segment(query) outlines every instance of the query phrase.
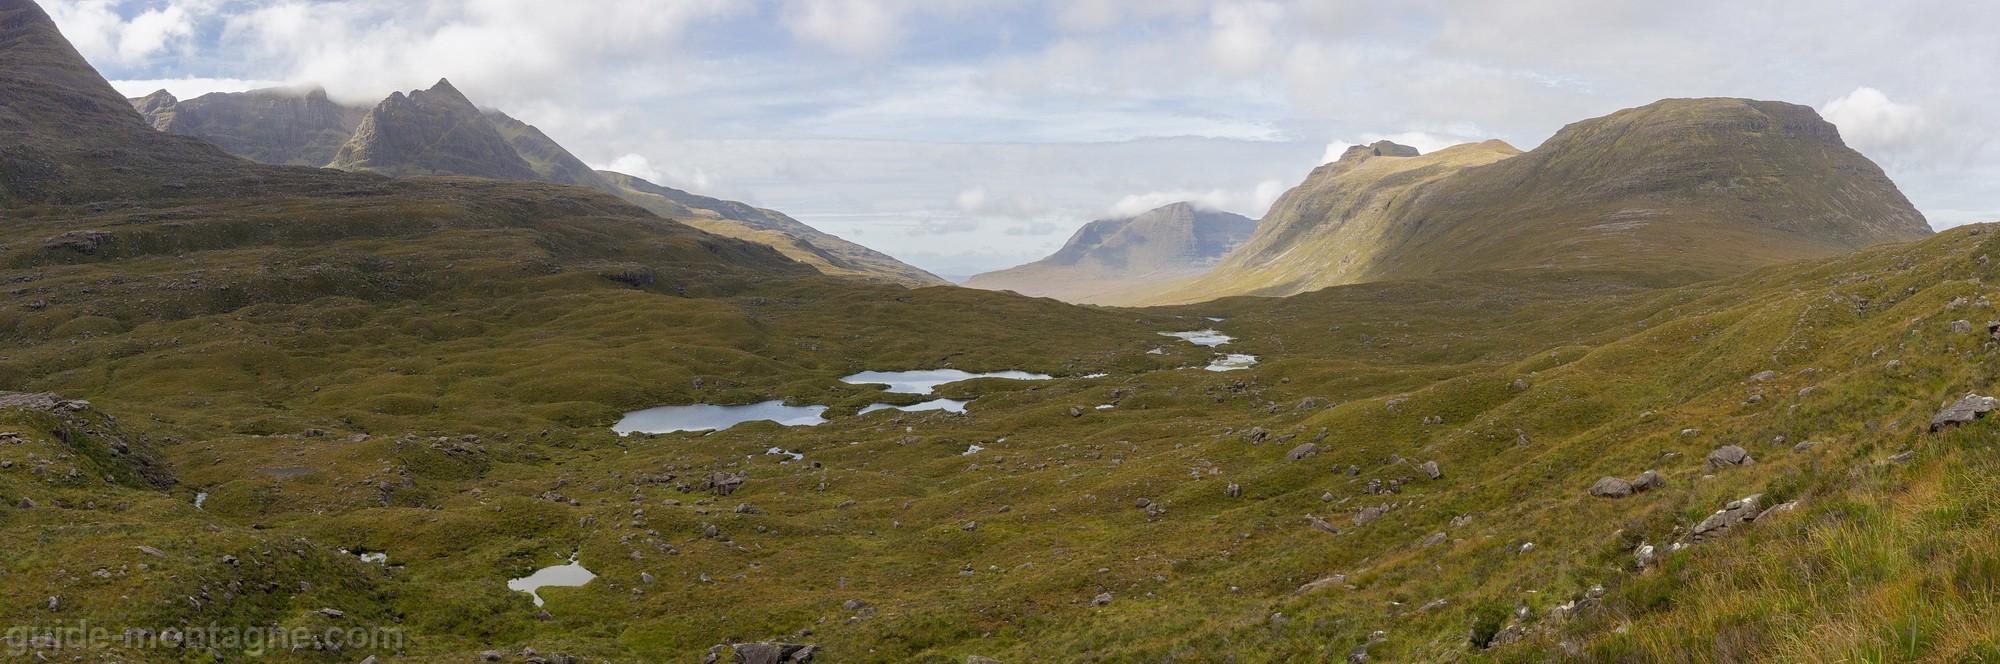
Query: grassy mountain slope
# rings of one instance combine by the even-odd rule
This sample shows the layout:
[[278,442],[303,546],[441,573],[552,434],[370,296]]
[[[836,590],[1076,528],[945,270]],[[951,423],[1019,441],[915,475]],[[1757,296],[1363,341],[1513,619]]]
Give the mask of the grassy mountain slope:
[[598,172],[592,169],[538,129],[496,110],[487,110],[482,113],[490,123],[537,174],[537,179],[543,181],[584,186],[609,192],[613,187]]
[[[1274,205],[1257,237],[1207,275],[1177,288],[1137,294],[1126,302],[1189,302],[1233,294],[1285,295],[1337,284],[1496,269],[1571,269],[1631,271],[1667,285],[1714,278],[1785,260],[1836,255],[1874,244],[1918,239],[1931,233],[1924,220],[1875,164],[1842,144],[1836,128],[1803,105],[1737,99],[1673,99],[1572,124],[1532,151],[1509,157],[1513,150],[1492,142],[1440,151],[1465,157],[1455,172],[1391,169],[1395,177],[1372,175],[1387,162],[1416,169],[1406,158],[1345,159],[1323,167]],[[1341,167],[1352,160],[1373,168]]]
[[1104,300],[1114,304],[1202,301],[1237,294],[1287,295],[1338,284],[1366,282],[1380,263],[1398,259],[1379,248],[1424,189],[1475,167],[1487,165],[1521,153],[1502,141],[1454,146],[1428,155],[1415,155],[1416,150],[1386,142],[1375,147],[1356,146],[1337,161],[1316,168],[1304,183],[1280,196],[1253,235],[1209,271],[1178,283],[1148,285],[1110,294]]
[[609,171],[598,171],[612,185],[609,191],[637,205],[712,233],[770,245],[794,260],[811,265],[825,274],[846,278],[916,287],[949,284],[946,280],[866,247],[818,230],[774,210],[765,209],[738,202],[712,198],[658,185],[637,177]]
[[1095,303],[1105,294],[1155,283],[1191,277],[1204,272],[1256,230],[1258,222],[1232,213],[1203,210],[1184,202],[1164,206],[1132,218],[1096,220],[1079,229],[1059,251],[1043,260],[1003,270],[973,276],[965,286],[995,290],[1011,290],[1032,296],[1053,297],[1073,302]]

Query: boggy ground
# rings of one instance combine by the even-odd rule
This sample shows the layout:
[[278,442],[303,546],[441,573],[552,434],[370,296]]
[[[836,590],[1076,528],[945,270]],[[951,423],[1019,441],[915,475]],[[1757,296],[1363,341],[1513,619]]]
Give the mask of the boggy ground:
[[[18,248],[5,274],[21,288],[0,358],[11,385],[91,401],[92,407],[2,407],[1,473],[0,623],[147,626],[222,624],[398,628],[408,661],[467,661],[486,649],[632,661],[698,661],[716,644],[770,640],[817,644],[828,661],[1159,661],[1291,661],[1348,657],[1359,648],[1384,661],[1976,661],[1995,656],[1996,466],[1989,423],[1926,432],[1941,402],[1993,385],[1991,234],[1976,226],[1839,259],[1776,266],[1731,279],[1666,290],[1622,286],[1615,275],[1526,273],[1344,287],[1281,300],[1239,299],[1177,309],[1107,311],[978,291],[854,286],[783,273],[721,281],[695,299],[666,279],[636,285],[599,272],[551,271],[507,292],[430,272],[421,296],[257,288],[291,296],[227,300],[298,261],[207,260],[199,277],[176,271],[172,253],[115,262],[39,260]],[[670,403],[766,400],[832,404],[833,423],[806,429],[753,423],[718,433],[615,437],[607,427],[624,410]],[[1041,383],[983,380],[944,388],[941,396],[976,397],[968,413],[849,413],[883,396],[836,380],[856,370],[943,367],[1028,370],[1065,377]],[[1664,552],[1725,503],[1760,492],[1765,504],[1800,503],[1639,569],[1633,553],[1644,543]],[[600,577],[585,587],[543,589],[546,614],[503,582],[574,554]],[[1200,371],[1212,352],[1155,333],[1211,326],[1239,338],[1221,349],[1263,358],[1247,372]],[[507,270],[557,250],[525,241],[518,260],[425,255],[395,264]],[[1666,486],[1617,500],[1585,493],[1602,476],[1632,477],[1656,469]],[[87,660],[203,658],[204,651],[65,650],[46,654]],[[1744,447],[1757,463],[1708,472],[1703,455],[1725,443]],[[369,653],[304,650],[269,655],[279,660],[354,661]],[[717,471],[748,475],[726,497],[704,487]],[[361,562],[355,552],[386,552],[389,565]],[[770,446],[806,455],[785,464]],[[1310,440],[1318,454],[1286,460]]]

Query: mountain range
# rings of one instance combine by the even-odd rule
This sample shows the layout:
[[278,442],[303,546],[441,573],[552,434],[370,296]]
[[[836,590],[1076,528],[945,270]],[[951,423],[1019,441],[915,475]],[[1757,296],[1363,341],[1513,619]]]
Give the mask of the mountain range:
[[495,110],[481,110],[445,79],[428,89],[394,93],[372,108],[341,106],[316,87],[264,89],[241,93],[212,93],[181,102],[163,90],[129,101],[152,126],[164,132],[207,139],[234,154],[266,163],[308,165],[397,176],[440,175],[536,181],[585,186],[615,195],[661,216],[682,220],[710,232],[769,245],[786,255],[829,275],[915,287],[946,284],[944,280],[873,250],[817,230],[777,212],[673,189],[624,174],[596,172],[538,129]]
[[1283,296],[1339,285],[1479,271],[1566,270],[1621,274],[1658,285],[1690,283],[1790,260],[1838,255],[1871,245],[1920,239],[1933,232],[1923,218],[1875,163],[1844,145],[1836,128],[1803,105],[1736,99],[1671,99],[1568,125],[1531,152],[1522,152],[1500,141],[1464,144],[1426,154],[1388,141],[1351,148],[1279,198],[1250,237],[1201,274],[1170,282],[1090,288],[1090,302],[1127,305],[1190,303],[1237,295]]
[[1040,261],[1008,269],[976,275],[965,281],[964,286],[996,290],[1009,290],[1032,296],[1051,297],[1071,302],[1092,303],[1099,296],[1148,285],[1196,276],[1208,270],[1256,230],[1258,222],[1232,213],[1202,209],[1183,201],[1128,218],[1094,220],[1079,229],[1058,252]]

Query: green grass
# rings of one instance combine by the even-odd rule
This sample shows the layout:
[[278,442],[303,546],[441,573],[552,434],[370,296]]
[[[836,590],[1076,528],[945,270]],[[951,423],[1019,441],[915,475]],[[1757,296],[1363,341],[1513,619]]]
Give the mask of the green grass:
[[[959,288],[900,290],[702,261],[700,246],[666,228],[653,248],[614,246],[589,206],[557,223],[476,206],[405,209],[347,230],[145,220],[115,255],[58,258],[36,243],[16,243],[0,260],[31,302],[0,313],[0,384],[85,399],[117,419],[70,433],[37,412],[0,412],[27,442],[0,446],[0,498],[37,507],[0,509],[0,531],[29,544],[0,551],[0,595],[0,623],[71,620],[147,626],[231,622],[322,627],[322,606],[344,611],[340,625],[403,629],[408,661],[460,661],[491,647],[646,661],[697,659],[717,642],[775,639],[819,643],[832,661],[960,661],[974,653],[1012,661],[1303,660],[1340,657],[1385,631],[1369,651],[1385,661],[1976,661],[1991,653],[1999,466],[1991,462],[1992,424],[1927,434],[1923,425],[1943,400],[1995,383],[1984,335],[1948,333],[1952,319],[1988,320],[1990,238],[1974,227],[1926,241],[1661,291],[1589,274],[1480,274],[1153,310],[1094,309]],[[719,433],[616,437],[607,428],[625,410],[672,403],[768,400],[835,405],[835,421],[812,429],[750,424]],[[1109,377],[955,385],[944,395],[976,398],[969,413],[844,413],[889,396],[836,379],[857,370],[949,367]],[[1630,551],[1642,542],[1663,548],[1724,503],[1757,491],[1804,506],[1636,571]],[[574,553],[600,577],[584,588],[546,590],[547,617],[503,582]],[[1211,352],[1154,333],[1213,325],[1240,339],[1225,349],[1263,358],[1250,372],[1198,371]],[[94,453],[111,436],[163,460],[179,483],[151,489],[123,456]],[[1617,501],[1584,494],[1596,477],[1664,475],[1667,487]],[[111,221],[51,208],[16,216],[32,237]],[[1721,443],[1745,446],[1759,463],[1703,477],[1702,455]],[[642,288],[598,276],[604,254],[663,275]],[[201,219],[322,213],[282,203],[202,209]],[[743,490],[721,499],[697,488],[709,471],[748,470]],[[1470,637],[1518,624],[1525,638],[1484,651]],[[1327,452],[1298,462],[1283,454],[1325,430]],[[304,651],[270,655],[277,660],[353,661],[356,654]],[[1604,596],[1559,621],[1552,612],[1597,586]],[[1299,594],[1298,586],[1338,572],[1352,585]],[[1253,426],[1298,439],[1252,445],[1239,434]],[[367,564],[340,550],[387,552],[391,566]],[[1367,494],[1369,481],[1404,480],[1399,493]],[[1366,526],[1352,520],[1363,506],[1392,507]],[[1307,513],[1341,527],[1339,536],[1306,528]],[[803,452],[807,462],[778,464],[771,446]],[[1909,466],[1882,461],[1906,448],[1918,454]],[[1416,465],[1435,460],[1445,476],[1431,481]]]

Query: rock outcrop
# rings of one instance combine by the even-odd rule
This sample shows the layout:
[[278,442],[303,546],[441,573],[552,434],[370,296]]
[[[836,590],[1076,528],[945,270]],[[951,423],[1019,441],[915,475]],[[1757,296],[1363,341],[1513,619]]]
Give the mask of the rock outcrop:
[[[113,417],[98,410],[86,401],[66,399],[53,393],[0,392],[0,414],[12,410],[24,411],[23,424],[48,430],[47,443],[70,460],[70,478],[101,478],[106,481],[135,488],[161,490],[174,486],[178,481],[164,459],[150,443],[141,438],[126,434]],[[22,433],[8,432],[0,442],[22,442]]]
[[817,645],[788,643],[766,643],[740,643],[732,645],[733,655],[732,661],[736,664],[780,664],[786,662],[810,662],[818,653]]
[[2000,405],[2000,399],[1969,393],[1959,400],[1948,405],[1934,415],[1929,424],[1929,431],[1936,432],[1946,427],[1969,423],[1983,417]]
[[[1689,543],[1701,543],[1711,541],[1725,535],[1732,529],[1771,513],[1762,507],[1762,494],[1753,494],[1731,502],[1696,525],[1689,534]],[[1794,503],[1786,503],[1779,506],[1773,506],[1774,511],[1790,510]]]

